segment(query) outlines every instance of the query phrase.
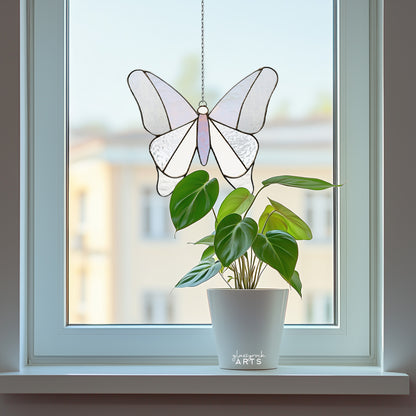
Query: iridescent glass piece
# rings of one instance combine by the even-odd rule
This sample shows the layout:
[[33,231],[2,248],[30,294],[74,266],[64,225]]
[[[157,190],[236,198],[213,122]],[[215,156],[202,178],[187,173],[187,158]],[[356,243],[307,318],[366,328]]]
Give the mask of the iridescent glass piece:
[[204,166],[207,164],[209,154],[210,146],[210,135],[209,131],[208,118],[206,114],[200,114],[198,118],[197,142],[198,152],[201,164]]

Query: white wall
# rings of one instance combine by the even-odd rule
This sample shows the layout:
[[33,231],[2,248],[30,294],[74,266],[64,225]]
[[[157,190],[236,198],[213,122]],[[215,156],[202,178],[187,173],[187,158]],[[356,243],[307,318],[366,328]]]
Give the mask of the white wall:
[[[414,179],[415,169],[416,140],[414,129],[416,114],[416,84],[414,79],[416,72],[416,56],[415,52],[416,26],[413,21],[416,14],[416,2],[412,0],[385,0],[385,59],[386,98],[385,109],[385,226],[385,284],[387,294],[385,300],[385,364],[388,370],[405,371],[411,375],[411,391],[413,391],[416,374],[416,327],[415,323],[416,307],[414,300],[416,293],[416,278],[414,274],[413,259],[416,254],[416,227],[414,217],[416,202]],[[195,415],[230,414],[261,416],[283,414],[289,415],[386,416],[414,416],[416,412],[416,392],[407,397],[342,397],[280,396],[272,397],[250,396],[216,396],[212,397],[198,396],[52,396],[18,395],[0,396],[0,416],[35,416],[98,415],[102,416],[125,415]],[[18,209],[17,205],[18,190],[16,164],[18,156],[17,117],[18,70],[17,66],[18,48],[18,0],[0,0],[0,204],[1,232],[9,235],[10,244],[0,249],[1,274],[6,271],[17,274]],[[0,292],[0,331],[3,330],[2,305],[14,298]],[[9,337],[17,337],[18,326],[8,329]],[[7,348],[0,350],[0,359],[7,354]],[[13,294],[16,288],[11,288]]]
[[[11,370],[18,365],[14,348],[19,337],[18,309],[19,277],[19,150],[19,22],[19,14],[18,1],[0,1],[0,217],[1,221],[0,234],[0,279],[6,275],[15,277],[14,283],[9,286],[7,291],[0,289],[0,335],[1,333],[0,363],[8,363]],[[9,311],[14,309],[16,319],[4,319]],[[8,334],[5,338],[3,334]]]

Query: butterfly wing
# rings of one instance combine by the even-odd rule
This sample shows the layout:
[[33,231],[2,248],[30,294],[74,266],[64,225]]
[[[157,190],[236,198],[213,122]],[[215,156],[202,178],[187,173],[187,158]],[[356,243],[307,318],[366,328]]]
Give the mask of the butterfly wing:
[[170,194],[178,182],[187,174],[196,149],[197,124],[195,120],[191,122],[159,136],[152,140],[149,147],[150,153],[155,163],[158,174],[157,191],[162,196],[166,196]]
[[144,128],[150,133],[156,136],[150,144],[149,150],[157,168],[158,175],[157,190],[160,195],[167,196],[172,192],[175,186],[188,172],[196,147],[196,120],[198,115],[186,99],[172,87],[160,78],[148,71],[140,70],[133,70],[128,77],[128,85],[139,107]]
[[236,129],[244,133],[253,134],[261,130],[264,125],[268,105],[272,94],[278,82],[278,74],[271,68],[265,67],[257,70],[242,80],[226,93],[209,114],[210,118],[234,129]]
[[211,130],[211,146],[223,175],[233,187],[245,187],[253,192],[252,170],[259,146],[257,140],[252,134],[256,133],[261,130],[264,125],[269,102],[278,80],[278,74],[271,68],[265,67],[253,72],[233,87],[216,105],[209,115]]
[[244,133],[213,120],[210,120],[211,147],[218,164],[225,179],[235,188],[240,187],[244,187],[253,192],[252,170],[259,146],[257,139],[252,135]]
[[197,114],[190,104],[183,96],[167,83],[155,75],[148,71],[140,70],[133,70],[128,77],[128,85],[139,107],[144,128],[153,135],[158,136],[189,123],[197,118]]

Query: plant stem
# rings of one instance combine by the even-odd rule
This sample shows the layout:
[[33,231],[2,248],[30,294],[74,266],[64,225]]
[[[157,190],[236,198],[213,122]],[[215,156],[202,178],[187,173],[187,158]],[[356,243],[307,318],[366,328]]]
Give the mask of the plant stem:
[[244,218],[246,217],[249,211],[254,203],[256,199],[259,194],[266,186],[262,186],[256,194],[255,194],[253,199],[251,203],[247,209],[243,217]]
[[219,272],[220,275],[225,282],[229,287],[230,288],[232,288],[228,281],[227,281],[221,272]]
[[257,284],[256,285],[257,280],[258,270],[258,265],[260,263],[257,263],[257,265],[254,266],[253,275],[253,279],[251,284],[251,288],[254,289],[255,289]]
[[244,284],[244,288],[247,289],[248,289],[249,285],[249,275],[248,271],[247,258],[244,256],[241,257],[242,261],[243,271]]
[[249,287],[252,288],[254,287],[252,287],[255,277],[255,260],[256,258],[253,253],[253,251],[250,247],[250,251],[249,270]]
[[277,210],[273,210],[268,216],[264,224],[262,229],[261,234],[263,234],[264,230],[269,219],[273,213],[277,212]]
[[[260,278],[267,266],[267,264],[265,264],[263,268],[258,274],[256,284],[256,287],[258,283]],[[259,270],[263,264],[263,263],[261,260],[259,263]]]
[[244,270],[244,286],[246,290],[248,287],[248,275],[247,264],[247,260],[245,256],[242,256],[242,262]]
[[210,209],[212,210],[214,216],[215,222],[215,228],[216,226],[217,220],[217,216],[215,212],[214,208]]
[[244,287],[242,288],[246,288],[245,281],[244,269],[243,260],[241,256],[238,260],[239,269],[240,269],[239,273],[240,277],[240,284]]
[[235,289],[239,289],[240,287],[239,275],[236,262],[233,262],[228,268],[233,272],[234,276],[234,285]]

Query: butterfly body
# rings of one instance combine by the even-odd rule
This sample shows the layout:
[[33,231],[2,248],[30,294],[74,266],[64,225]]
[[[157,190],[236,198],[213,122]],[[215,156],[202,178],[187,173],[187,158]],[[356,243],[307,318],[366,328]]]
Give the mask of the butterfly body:
[[264,124],[269,100],[276,86],[278,78],[277,73],[271,68],[265,67],[253,72],[233,87],[217,104],[211,111],[203,104],[195,111],[185,98],[167,83],[152,73],[142,70],[132,71],[128,77],[128,83],[139,107],[144,128],[155,136],[149,147],[150,153],[155,163],[158,175],[157,192],[163,196],[169,195],[177,184],[188,172],[195,153],[197,150],[201,164],[206,166],[211,150],[224,177],[234,187],[245,187],[253,191],[252,170],[258,150],[258,142],[253,134],[261,130]]
[[199,113],[197,121],[197,146],[200,162],[204,167],[207,163],[208,159],[211,145],[208,118],[207,114],[208,110],[206,106],[200,106],[198,109],[198,113]]

